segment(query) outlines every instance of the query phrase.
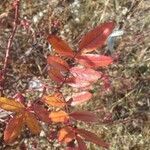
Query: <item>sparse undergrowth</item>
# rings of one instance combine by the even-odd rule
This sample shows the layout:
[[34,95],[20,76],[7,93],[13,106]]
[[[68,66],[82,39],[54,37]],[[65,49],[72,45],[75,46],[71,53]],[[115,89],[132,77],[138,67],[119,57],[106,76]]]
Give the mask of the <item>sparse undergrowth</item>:
[[[50,80],[46,72],[46,56],[51,53],[51,49],[48,44],[45,38],[49,32],[56,33],[71,44],[75,50],[77,47],[77,42],[83,35],[94,27],[103,22],[114,19],[119,27],[124,30],[124,35],[116,40],[114,49],[111,53],[111,56],[117,60],[109,68],[101,71],[109,76],[109,80],[111,83],[111,87],[109,90],[105,91],[101,82],[96,83],[93,91],[92,92],[94,96],[86,105],[78,106],[77,110],[83,109],[91,111],[95,113],[100,117],[106,113],[105,115],[109,117],[110,113],[113,115],[113,122],[111,123],[100,124],[98,123],[91,126],[91,124],[80,124],[81,127],[86,128],[98,135],[110,143],[110,149],[118,150],[139,149],[148,150],[150,146],[149,142],[150,138],[149,119],[149,105],[150,89],[149,85],[150,81],[150,70],[149,33],[148,29],[149,27],[149,1],[132,1],[128,0],[122,1],[117,0],[111,1],[96,0],[78,1],[77,0],[71,1],[66,0],[60,1],[55,0],[50,2],[46,1],[33,2],[26,0],[28,1],[21,1],[20,16],[22,22],[16,33],[10,55],[11,57],[7,71],[7,78],[5,85],[4,94],[8,97],[12,97],[19,92],[23,93],[27,100],[33,101],[41,95],[40,89],[35,89],[34,93],[30,83],[35,83],[32,81],[41,81],[45,83],[49,86]],[[31,134],[27,131],[21,135],[20,140],[11,145],[5,145],[2,139],[2,132],[5,128],[6,112],[1,111],[0,116],[1,143],[0,149],[14,149],[28,145],[28,148],[36,149],[37,146],[40,149],[53,149],[53,145],[57,150],[61,146],[56,142],[48,141],[44,132],[41,133],[39,137],[35,137],[29,138]],[[12,22],[14,18],[14,12],[11,5],[12,1],[3,0],[5,1],[0,2],[0,67],[3,68],[3,60],[5,56],[5,51],[8,39],[13,27]],[[103,54],[108,54],[108,48],[105,47],[101,50],[97,50],[98,53]],[[43,124],[43,126],[49,133],[55,130],[51,126],[47,126]],[[70,89],[64,87],[63,92],[66,96],[73,91]],[[100,149],[92,144],[88,144],[88,149]],[[50,88],[49,93],[52,91]]]

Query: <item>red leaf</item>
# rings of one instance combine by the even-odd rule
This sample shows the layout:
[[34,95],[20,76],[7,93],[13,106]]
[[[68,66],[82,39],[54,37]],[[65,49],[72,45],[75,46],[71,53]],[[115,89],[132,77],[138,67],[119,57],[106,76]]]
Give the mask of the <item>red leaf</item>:
[[49,75],[51,79],[55,81],[56,82],[60,83],[64,81],[66,79],[64,77],[59,70],[55,69],[56,68],[51,68],[48,72]]
[[58,69],[56,70],[67,72],[69,69],[69,65],[63,60],[59,57],[57,56],[48,56],[47,61],[47,63],[55,69]]
[[64,41],[59,37],[55,35],[49,35],[48,38],[49,43],[50,43],[57,53],[58,53],[63,56],[68,56],[73,57],[74,55],[73,51],[65,41]]
[[82,55],[77,57],[79,63],[87,67],[91,67],[95,68],[100,67],[105,67],[112,63],[113,61],[111,57],[102,55],[92,54],[84,54]]
[[93,90],[93,85],[89,84],[91,85],[85,87],[79,88],[84,91],[87,90]]
[[78,145],[78,150],[87,150],[86,144],[85,143],[82,138],[81,138],[78,136],[76,136],[76,138]]
[[23,115],[21,114],[19,114],[10,119],[8,123],[4,132],[4,140],[6,143],[10,143],[12,142],[20,135],[22,127],[23,127]]
[[72,67],[70,70],[71,73],[75,78],[88,81],[90,82],[94,82],[98,80],[101,76],[102,75],[98,72],[94,70],[89,68],[77,67]]
[[49,118],[49,113],[46,109],[41,106],[37,104],[33,104],[33,109],[36,115],[40,120],[41,121],[48,123],[52,123],[51,122]]
[[98,145],[99,146],[101,146],[105,148],[109,148],[109,144],[105,142],[100,138],[96,135],[95,134],[83,129],[80,129],[76,128],[76,132],[82,137],[86,139],[85,140],[89,141]]
[[77,67],[73,67],[70,69],[70,73],[74,76],[74,79],[72,83],[69,83],[70,86],[77,88],[84,88],[88,87],[89,88],[91,84],[91,82],[96,82],[101,76],[102,75],[98,72],[94,70],[89,68]]
[[82,91],[84,92],[77,93],[72,96],[73,101],[72,101],[71,105],[73,106],[78,104],[82,104],[81,103],[89,101],[91,99],[92,95],[91,93],[87,91]]
[[80,111],[76,112],[70,113],[70,115],[68,115],[76,120],[78,120],[86,122],[97,122],[98,120],[98,118],[95,114],[88,111]]
[[65,127],[61,129],[60,130],[58,133],[58,140],[61,142],[66,143],[66,144],[70,142],[74,139],[75,139],[75,134],[71,127],[67,126],[68,127]]
[[49,115],[49,119],[50,117],[51,121],[58,123],[56,122],[67,122],[69,120],[69,116],[66,112],[62,111],[58,111],[56,112],[51,112]]
[[79,78],[76,78],[71,82],[67,84],[75,88],[84,88],[89,87],[91,83],[88,81],[83,79],[83,80]]
[[98,26],[89,32],[82,38],[80,43],[79,44],[79,49],[83,55],[83,53],[85,53],[90,52],[98,48],[100,48],[104,45],[106,40],[107,40],[108,37],[111,33],[115,27],[115,23],[113,22],[106,22],[108,23],[104,23]]

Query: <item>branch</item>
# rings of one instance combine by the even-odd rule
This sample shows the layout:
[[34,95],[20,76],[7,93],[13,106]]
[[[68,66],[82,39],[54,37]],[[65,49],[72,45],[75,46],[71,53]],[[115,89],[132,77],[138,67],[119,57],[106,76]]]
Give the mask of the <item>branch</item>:
[[6,74],[6,70],[8,65],[8,63],[10,52],[11,47],[13,42],[14,36],[16,32],[18,24],[19,12],[19,8],[20,0],[15,0],[14,3],[15,12],[14,25],[12,32],[8,40],[7,46],[5,51],[6,51],[4,62],[4,63],[1,75],[2,76],[0,82],[0,88],[1,96],[3,95],[3,91],[5,83]]

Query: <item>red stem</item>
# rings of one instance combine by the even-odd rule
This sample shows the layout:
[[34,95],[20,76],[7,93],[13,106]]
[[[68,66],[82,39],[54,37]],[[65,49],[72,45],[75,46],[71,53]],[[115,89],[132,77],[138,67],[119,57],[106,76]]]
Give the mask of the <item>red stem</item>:
[[4,62],[3,68],[2,71],[2,79],[0,83],[0,88],[1,96],[5,94],[3,94],[4,84],[5,86],[6,71],[8,64],[8,62],[10,54],[10,50],[13,42],[14,36],[16,32],[18,23],[19,13],[19,8],[20,0],[15,0],[14,2],[15,12],[14,25],[11,35],[9,37],[6,49],[5,51],[6,51]]

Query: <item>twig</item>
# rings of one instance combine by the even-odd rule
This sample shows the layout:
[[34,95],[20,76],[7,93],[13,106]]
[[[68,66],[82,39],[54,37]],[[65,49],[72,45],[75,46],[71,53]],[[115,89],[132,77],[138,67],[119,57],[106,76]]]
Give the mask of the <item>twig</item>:
[[118,106],[116,105],[121,104],[125,99],[126,98],[132,94],[134,91],[135,93],[135,89],[132,90],[125,95],[125,96],[114,103],[112,105],[110,111],[111,109],[111,113],[115,106]]
[[103,19],[105,15],[106,10],[109,3],[109,0],[107,0],[105,3],[104,9],[101,16],[100,21],[100,23]]
[[16,32],[18,23],[19,12],[19,8],[20,0],[15,0],[14,3],[15,11],[14,26],[11,34],[8,40],[7,46],[5,51],[6,51],[4,62],[4,65],[2,71],[2,79],[0,84],[0,88],[1,96],[3,95],[3,91],[5,82],[6,75],[6,71],[8,64],[8,63],[10,52],[11,47],[13,42],[14,36]]

